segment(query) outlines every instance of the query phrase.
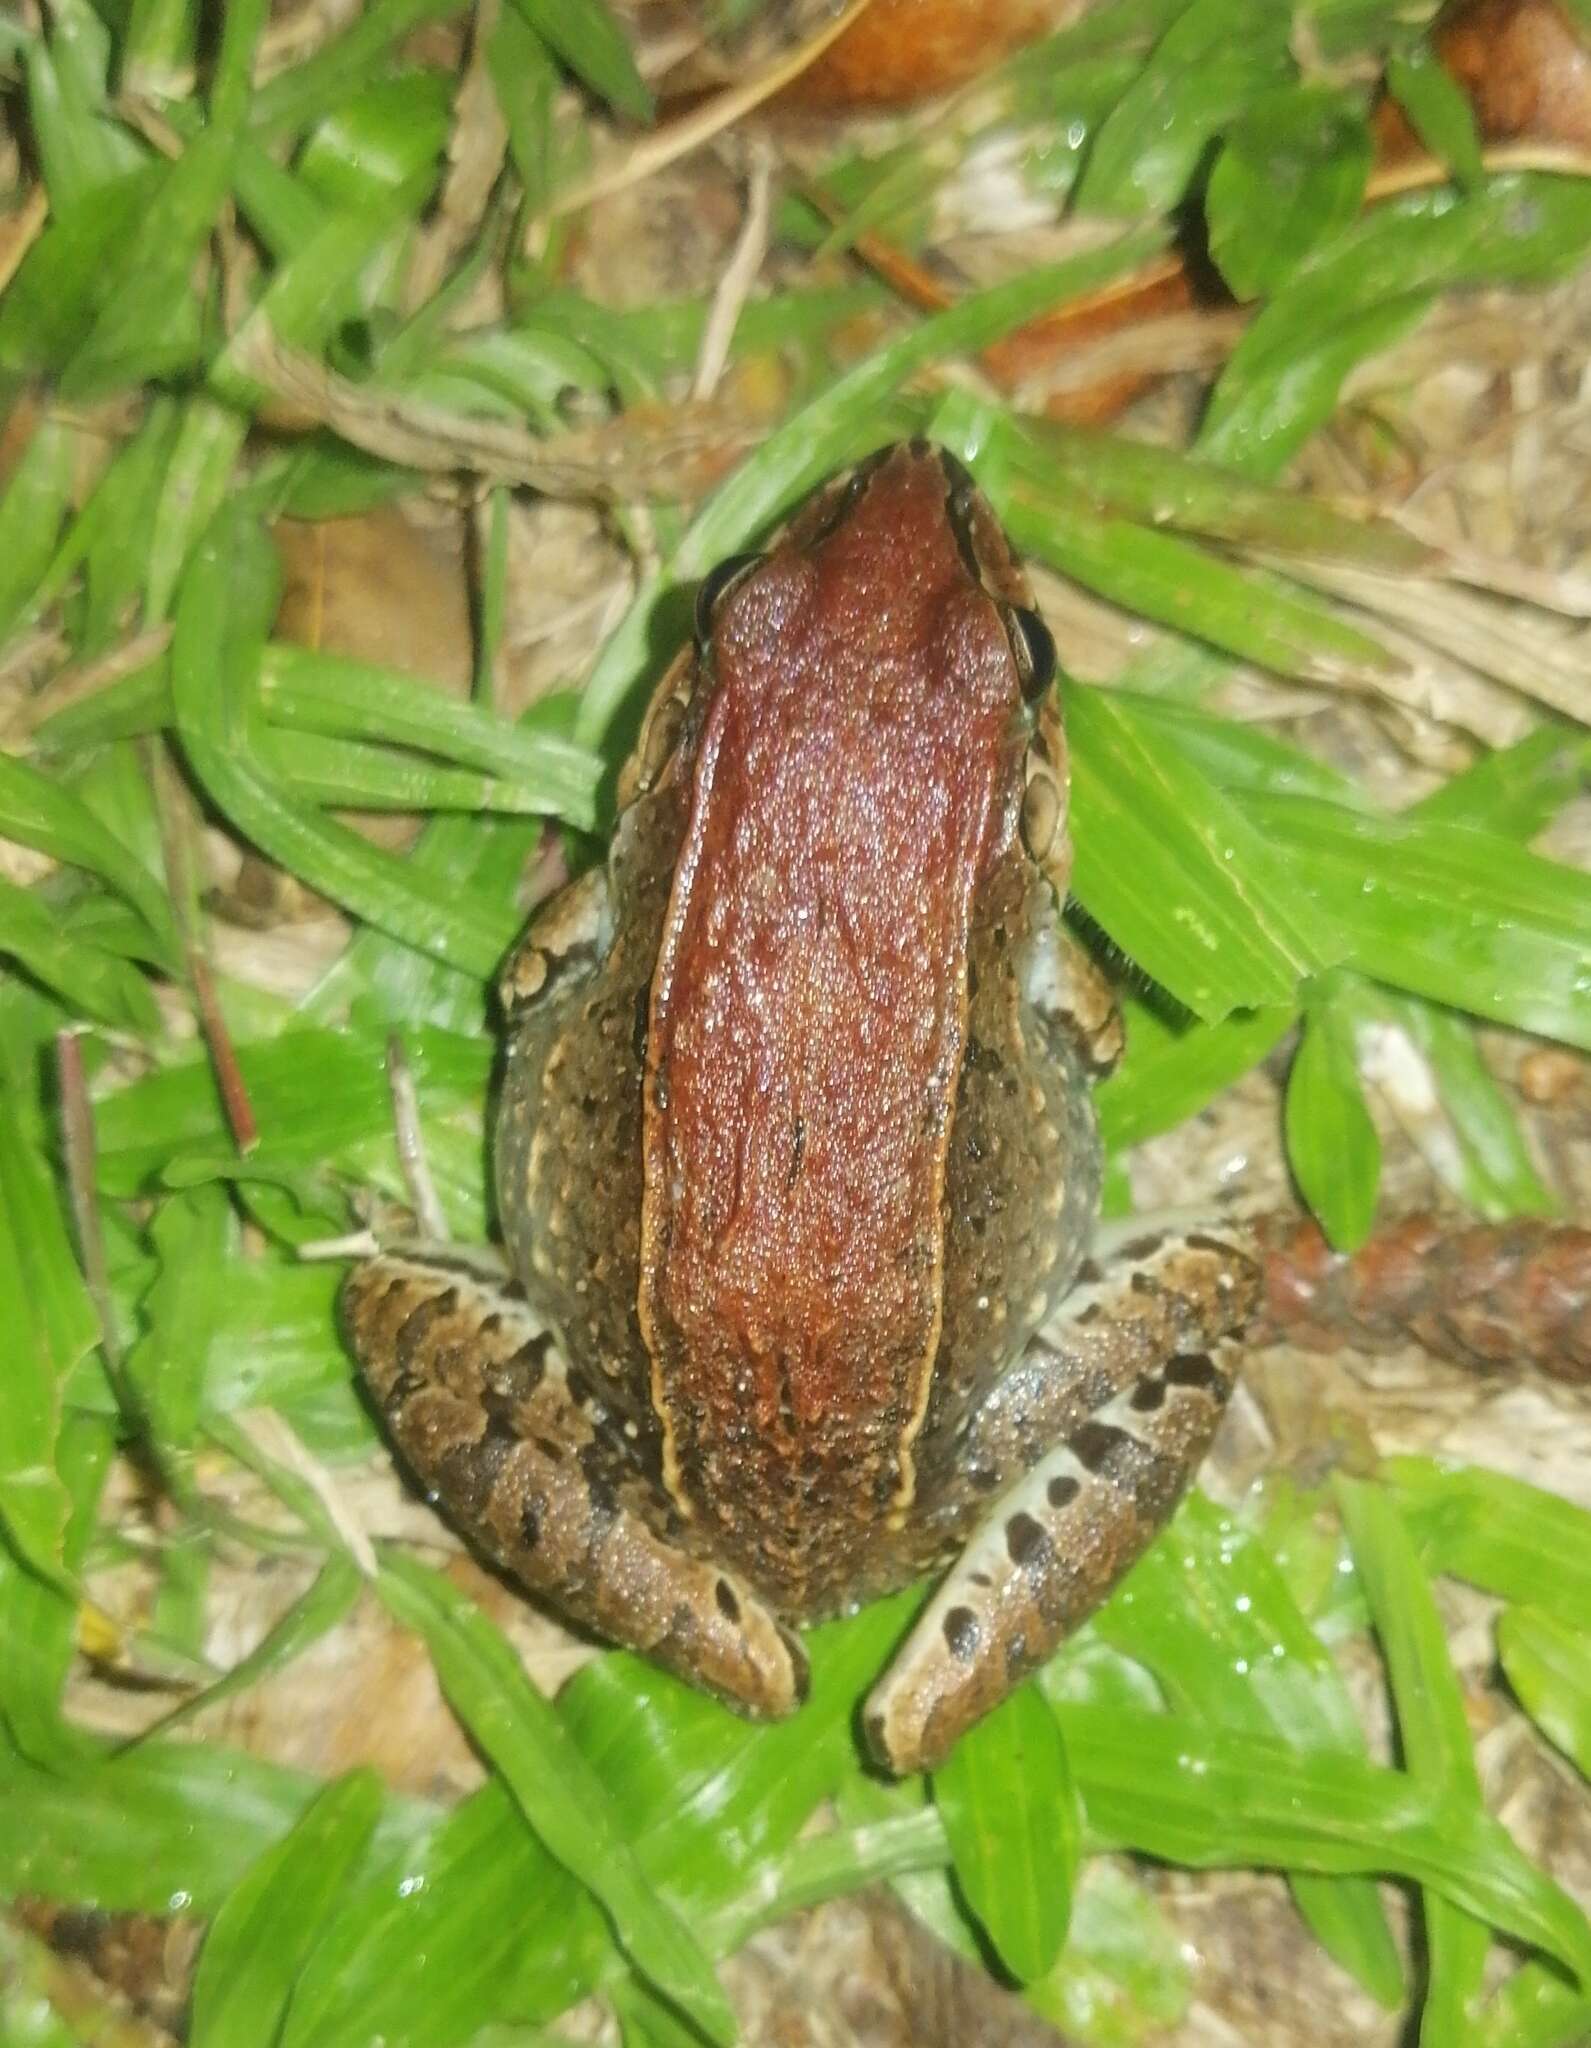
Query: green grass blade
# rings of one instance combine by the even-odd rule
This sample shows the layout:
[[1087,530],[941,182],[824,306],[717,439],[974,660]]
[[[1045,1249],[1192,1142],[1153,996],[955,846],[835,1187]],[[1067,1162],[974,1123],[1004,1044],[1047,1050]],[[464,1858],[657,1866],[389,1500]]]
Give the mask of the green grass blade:
[[53,858],[82,867],[123,898],[137,911],[149,930],[152,949],[169,969],[176,964],[177,946],[170,905],[164,886],[67,786],[13,756],[0,754],[0,832]]
[[1126,1053],[1120,1068],[1099,1088],[1096,1098],[1104,1141],[1110,1151],[1119,1152],[1180,1124],[1275,1051],[1297,1015],[1290,1006],[1236,1010],[1214,1025],[1193,1021],[1168,1022],[1159,1011],[1129,996],[1125,1004],[1127,1032]]
[[1410,816],[1384,817],[1305,799],[1244,796],[1237,800],[1245,816],[1283,862],[1296,890],[1348,935],[1347,962],[1375,980],[1475,1016],[1591,1049],[1591,876],[1526,851],[1501,836]]
[[[1445,1797],[1469,1799],[1480,1811],[1480,1783],[1463,1702],[1432,1593],[1396,1509],[1383,1490],[1338,1476],[1336,1496],[1388,1670],[1403,1756],[1409,1774]],[[1420,2017],[1420,2040],[1431,2048],[1458,2048],[1473,2037],[1474,2019],[1491,1942],[1487,1925],[1441,1895],[1427,1892],[1424,1903],[1429,1959],[1426,1991]]]
[[0,1300],[8,1304],[9,1363],[4,1400],[0,1400],[0,1528],[26,1566],[72,1597],[72,1584],[63,1564],[63,1543],[71,1511],[71,1496],[56,1467],[64,1379],[99,1341],[98,1322],[80,1273],[61,1205],[34,1124],[14,1081],[0,1081]]
[[1380,1180],[1381,1147],[1360,1080],[1351,1021],[1334,999],[1331,981],[1309,1001],[1303,1032],[1290,1066],[1285,1101],[1285,1126],[1288,1162],[1307,1203],[1337,1251],[1352,1252],[1364,1244],[1373,1226]]
[[0,501],[0,646],[7,640],[23,618],[48,569],[62,523],[70,509],[76,439],[67,426],[44,417],[34,429],[11,472]]
[[1289,1006],[1299,981],[1325,964],[1320,948],[1335,943],[1329,927],[1316,938],[1302,934],[1273,860],[1231,803],[1109,693],[1074,686],[1067,694],[1067,723],[1072,756],[1072,826],[1076,845],[1073,890],[1086,911],[1142,968],[1196,1015],[1211,1023],[1239,1008]]
[[1552,1588],[1554,1611],[1566,1624],[1591,1634],[1591,1514],[1557,1495],[1497,1472],[1466,1466],[1449,1469],[1433,1461],[1400,1456],[1383,1462],[1381,1473],[1396,1489],[1428,1570],[1448,1572],[1505,1599],[1526,1605],[1536,1602],[1544,1585]]
[[581,82],[610,104],[615,111],[637,122],[649,122],[653,114],[653,100],[636,66],[627,37],[604,0],[510,0],[525,20]]
[[1513,1690],[1541,1730],[1591,1779],[1591,1632],[1573,1626],[1542,1607],[1513,1606],[1499,1618],[1497,1632],[1500,1660]]
[[377,1590],[394,1615],[425,1639],[450,1704],[508,1784],[530,1825],[562,1863],[602,1902],[626,1951],[638,1969],[713,2040],[727,2044],[735,2039],[734,2015],[706,1957],[682,1921],[644,1880],[606,1787],[571,1741],[558,1715],[530,1683],[516,1654],[484,1613],[431,1570],[394,1553],[387,1559]]
[[276,1620],[252,1649],[211,1685],[193,1693],[138,1739],[142,1741],[165,1735],[183,1723],[244,1692],[263,1679],[285,1669],[350,1614],[360,1598],[363,1582],[357,1568],[345,1551],[333,1551],[308,1587]]
[[207,1932],[194,1981],[188,2039],[193,2048],[271,2048],[303,1961],[318,1940],[326,1914],[370,1841],[382,1804],[381,1780],[369,1769],[352,1772],[326,1786],[280,1844],[268,1850],[230,1894]]
[[1346,374],[1367,356],[1409,330],[1438,290],[1464,284],[1546,281],[1580,259],[1591,237],[1591,189],[1585,180],[1510,176],[1491,178],[1481,190],[1461,201],[1445,190],[1393,200],[1371,211],[1293,278],[1265,307],[1239,342],[1210,399],[1199,438],[1200,453],[1254,477],[1274,476],[1333,409]]
[[302,731],[412,746],[514,784],[525,800],[585,830],[593,826],[600,761],[589,749],[561,736],[512,725],[474,704],[458,702],[398,671],[276,642],[267,649],[261,668],[261,692],[267,715],[276,723]]
[[1301,84],[1285,87],[1256,99],[1229,132],[1206,189],[1205,204],[1211,255],[1237,299],[1250,300],[1276,291],[1309,255],[1358,218],[1372,159],[1371,137],[1359,96],[1326,86]]
[[[68,1675],[77,1651],[79,1603],[59,1585],[46,1581],[21,1563],[0,1542],[0,1640],[6,1648],[0,1663],[0,1720],[18,1750],[31,1762],[57,1772],[70,1772],[83,1762],[86,1740],[63,1719],[62,1706]],[[63,1538],[62,1563],[67,1574],[78,1574],[94,1529],[100,1496],[113,1448],[113,1429],[107,1418],[69,1412],[62,1420],[55,1465],[69,1501],[69,1517]]]
[[1080,1846],[1080,1817],[1059,1725],[1037,1688],[1026,1684],[967,1732],[933,1779],[934,1798],[943,1821],[961,1890],[1003,1963],[1021,1983],[1046,1975],[1056,1962],[1066,1938]]
[[[1214,1727],[1279,1737],[1301,1752],[1363,1758],[1364,1737],[1348,1691],[1265,1546],[1232,1518],[1195,1493],[1186,1500],[1166,1540],[1149,1551],[1095,1621],[1099,1637],[1154,1676],[1173,1708],[1198,1715]],[[1379,1895],[1368,1877],[1319,1874],[1294,1869],[1287,1874],[1299,1908],[1320,1942],[1385,2008],[1395,2009],[1404,1995],[1403,1971]]]
[[251,510],[237,503],[218,517],[183,581],[172,647],[173,704],[185,752],[205,790],[242,833],[307,884],[411,946],[484,979],[491,974],[513,934],[514,920],[436,891],[425,872],[377,851],[354,833],[297,805],[261,767],[251,736],[260,659],[275,598],[275,559]]
[[1199,1868],[1254,1864],[1330,1872],[1376,1872],[1403,1876],[1426,1885],[1512,1938],[1540,1949],[1584,1979],[1591,1974],[1591,1925],[1571,1899],[1523,1857],[1504,1830],[1470,1802],[1441,1795],[1407,1777],[1340,1754],[1307,1755],[1251,1732],[1214,1730],[1181,1718],[1066,1705],[1058,1709],[1091,1831],[1107,1842]]
[[10,955],[36,980],[59,997],[71,1015],[119,1029],[157,1033],[161,1016],[146,978],[125,961],[62,929],[62,920],[37,892],[0,879],[0,955]]

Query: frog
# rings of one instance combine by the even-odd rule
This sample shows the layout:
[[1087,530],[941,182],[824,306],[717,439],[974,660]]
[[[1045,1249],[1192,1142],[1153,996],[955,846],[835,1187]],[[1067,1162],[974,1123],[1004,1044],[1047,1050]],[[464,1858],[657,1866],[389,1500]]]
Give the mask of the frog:
[[350,1272],[342,1303],[353,1354],[399,1458],[478,1551],[579,1629],[639,1652],[753,1718],[794,1713],[810,1686],[801,1628],[922,1580],[938,1580],[862,1708],[859,1733],[876,1764],[898,1775],[933,1769],[1094,1610],[1165,1523],[1207,1450],[1232,1389],[1259,1271],[1239,1231],[1102,1225],[1103,1154],[1093,1089],[1118,1063],[1124,1036],[1111,982],[1063,917],[1070,885],[1069,770],[1055,649],[1016,551],[966,466],[922,440],[886,447],[816,493],[761,555],[732,557],[699,586],[694,636],[657,683],[620,776],[609,855],[535,910],[500,980],[505,1056],[495,1134],[495,1180],[507,1265],[454,1247],[396,1242]]

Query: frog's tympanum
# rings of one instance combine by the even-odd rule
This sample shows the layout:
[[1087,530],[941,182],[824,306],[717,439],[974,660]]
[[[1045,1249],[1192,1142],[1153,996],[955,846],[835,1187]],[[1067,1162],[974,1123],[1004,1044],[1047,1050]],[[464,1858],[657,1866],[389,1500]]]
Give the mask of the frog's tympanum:
[[916,443],[886,452],[814,499],[767,555],[729,562],[702,586],[696,642],[657,687],[623,780],[611,857],[536,914],[503,984],[510,1043],[497,1140],[497,1187],[514,1282],[457,1255],[419,1248],[379,1256],[351,1276],[345,1306],[357,1353],[399,1449],[425,1486],[482,1549],[580,1625],[639,1649],[750,1714],[785,1714],[802,1701],[807,1665],[789,1624],[836,1613],[933,1571],[944,1579],[866,1705],[864,1735],[878,1759],[899,1772],[932,1765],[1099,1601],[1164,1521],[1209,1441],[1231,1383],[1231,1345],[1253,1303],[1256,1270],[1236,1244],[1206,1233],[1140,1236],[1107,1257],[1091,1247],[1102,1171],[1090,1085],[1120,1050],[1109,989],[1059,923],[1068,881],[1067,769],[1050,642],[1000,525],[960,465]]

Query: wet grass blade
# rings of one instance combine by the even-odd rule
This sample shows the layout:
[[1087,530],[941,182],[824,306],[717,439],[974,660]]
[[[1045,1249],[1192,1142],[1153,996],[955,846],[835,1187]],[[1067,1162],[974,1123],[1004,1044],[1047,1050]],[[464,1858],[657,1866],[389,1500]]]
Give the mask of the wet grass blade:
[[219,516],[185,576],[172,647],[173,702],[184,749],[206,791],[243,834],[313,888],[421,951],[484,979],[491,974],[513,934],[514,917],[436,891],[425,873],[378,851],[347,829],[296,804],[262,768],[250,735],[261,655],[275,599],[276,563],[253,510],[236,503]]
[[[1100,1638],[1152,1673],[1172,1707],[1227,1731],[1245,1729],[1280,1738],[1299,1752],[1364,1758],[1365,1741],[1347,1689],[1264,1544],[1237,1521],[1195,1492],[1184,1504],[1167,1538],[1148,1553],[1095,1619]],[[1368,1877],[1289,1870],[1289,1881],[1305,1921],[1334,1958],[1387,2009],[1395,2009],[1404,1995],[1403,1971],[1380,1898]]]
[[1103,1841],[1198,1868],[1253,1864],[1319,1871],[1393,1874],[1427,1885],[1507,1935],[1545,1952],[1584,1980],[1591,1976],[1591,1925],[1570,1897],[1520,1854],[1505,1830],[1470,1803],[1435,1792],[1407,1777],[1338,1753],[1308,1755],[1249,1731],[1214,1730],[1179,1716],[1136,1715],[1118,1710],[1064,1705],[1059,1712],[1091,1831]]
[[1059,1726],[1037,1688],[1026,1684],[964,1735],[933,1779],[934,1799],[943,1820],[960,1889],[1006,1968],[1023,1984],[1044,1976],[1056,1963],[1066,1938],[1080,1847],[1080,1816]]
[[1427,1568],[1453,1574],[1504,1598],[1527,1606],[1539,1598],[1541,1587],[1551,1585],[1555,1612],[1564,1623],[1591,1634],[1591,1514],[1559,1496],[1497,1472],[1466,1466],[1447,1468],[1431,1460],[1400,1456],[1383,1462],[1380,1473],[1395,1488]]
[[652,120],[653,100],[635,64],[627,37],[604,0],[510,0],[522,16],[579,80],[611,105],[615,111],[641,123]]
[[635,1862],[624,1828],[606,1786],[571,1741],[561,1719],[531,1684],[512,1648],[482,1611],[434,1572],[395,1553],[388,1556],[377,1588],[398,1620],[423,1635],[449,1703],[509,1786],[526,1819],[561,1863],[602,1902],[633,1964],[715,2042],[731,2043],[736,2033],[733,2013],[708,1960],[682,1921],[649,1885]]
[[1553,1743],[1569,1757],[1587,1779],[1591,1779],[1591,1634],[1568,1624],[1556,1614],[1540,1607],[1514,1606],[1499,1618],[1497,1632],[1499,1655],[1510,1684],[1531,1717]]
[[1290,892],[1267,849],[1230,802],[1108,692],[1073,687],[1067,694],[1068,733],[1072,752],[1072,826],[1077,846],[1072,888],[1085,910],[1142,968],[1196,1015],[1213,1023],[1238,1008],[1287,1006],[1301,980],[1324,965],[1336,939],[1328,926],[1307,937],[1296,924]]
[[1295,889],[1328,917],[1353,905],[1338,927],[1348,936],[1347,964],[1391,986],[1475,1016],[1591,1049],[1591,876],[1522,849],[1502,836],[1404,815],[1388,818],[1312,800],[1244,796],[1238,800],[1245,816],[1284,864]]
[[271,2048],[302,1964],[320,1936],[326,1913],[370,1841],[382,1804],[381,1782],[372,1770],[359,1770],[333,1782],[321,1791],[284,1840],[267,1852],[231,1892],[206,1934],[194,1982],[188,2039],[194,2048]]
[[474,704],[457,702],[401,672],[276,642],[267,649],[261,667],[261,692],[266,714],[276,723],[300,731],[411,746],[512,783],[526,802],[587,830],[595,823],[595,792],[602,763],[589,749],[558,735],[513,725]]
[[1373,1226],[1381,1172],[1381,1144],[1366,1102],[1359,1072],[1351,1018],[1333,998],[1337,979],[1330,977],[1310,998],[1301,1037],[1289,1069],[1284,1114],[1288,1161],[1301,1192],[1335,1249],[1349,1253],[1363,1245]]
[[[1480,1811],[1480,1782],[1464,1705],[1430,1588],[1397,1510],[1383,1490],[1338,1476],[1336,1496],[1388,1670],[1403,1759],[1410,1776],[1448,1798],[1468,1799]],[[1488,1925],[1438,1893],[1426,1891],[1424,1909],[1429,1959],[1419,2038],[1429,2048],[1459,2048],[1473,2037],[1474,2019],[1491,1943]]]
[[1127,1050],[1120,1068],[1098,1089],[1097,1100],[1104,1142],[1117,1153],[1175,1126],[1200,1110],[1274,1051],[1291,1027],[1297,1013],[1288,1006],[1237,1010],[1213,1025],[1186,1018],[1172,1023],[1159,1011],[1129,996],[1126,1002]]
[[99,1342],[98,1322],[83,1280],[32,1113],[24,1109],[15,1081],[0,1079],[0,1300],[8,1303],[9,1357],[5,1397],[0,1403],[0,1528],[23,1564],[72,1598],[76,1594],[63,1564],[63,1545],[72,1499],[56,1467],[65,1378]]

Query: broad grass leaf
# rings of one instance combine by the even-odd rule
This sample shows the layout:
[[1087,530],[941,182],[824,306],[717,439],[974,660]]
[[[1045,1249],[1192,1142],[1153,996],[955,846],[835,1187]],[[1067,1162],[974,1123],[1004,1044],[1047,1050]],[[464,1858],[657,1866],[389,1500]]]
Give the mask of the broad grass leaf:
[[1584,1777],[1591,1780],[1591,1631],[1574,1626],[1542,1606],[1512,1606],[1498,1618],[1497,1637],[1500,1660],[1514,1692],[1543,1733],[1574,1762]]
[[1333,1873],[1395,1874],[1432,1887],[1506,1935],[1539,1949],[1583,1978],[1591,1974],[1591,1924],[1567,1894],[1525,1858],[1502,1827],[1472,1804],[1340,1752],[1309,1755],[1249,1731],[1216,1730],[1179,1716],[1133,1715],[1117,1709],[1058,1707],[1091,1833],[1105,1842],[1194,1867],[1222,1867],[1241,1862]]
[[[1174,1710],[1199,1716],[1214,1727],[1275,1735],[1301,1751],[1364,1757],[1364,1734],[1336,1666],[1310,1626],[1264,1544],[1231,1517],[1195,1492],[1186,1500],[1165,1539],[1149,1551],[1094,1620],[1100,1639],[1152,1675]],[[1333,1958],[1386,2008],[1395,2008],[1405,1992],[1401,1964],[1378,1893],[1367,1877],[1288,1871],[1289,1881],[1305,1920]]]
[[1240,1009],[1289,1006],[1300,981],[1324,964],[1336,941],[1328,925],[1307,937],[1296,921],[1294,895],[1284,887],[1282,871],[1232,803],[1110,693],[1073,687],[1066,696],[1072,759],[1071,825],[1075,844],[1074,893],[1091,918],[1179,1002],[1209,1023]]
[[1434,156],[1449,166],[1461,186],[1473,191],[1486,177],[1473,102],[1427,43],[1404,54],[1394,54],[1387,63],[1386,86],[1389,97],[1401,108],[1418,138]]
[[1470,1466],[1448,1467],[1413,1456],[1384,1460],[1380,1473],[1395,1489],[1427,1569],[1449,1573],[1523,1606],[1538,1601],[1542,1587],[1551,1586],[1554,1613],[1567,1625],[1591,1634],[1591,1514],[1560,1496],[1501,1473]]
[[[1339,1476],[1335,1483],[1336,1497],[1387,1666],[1404,1764],[1410,1775],[1448,1798],[1469,1800],[1480,1811],[1481,1787],[1463,1700],[1432,1593],[1411,1540],[1385,1490]],[[1420,2040],[1432,2048],[1463,2041],[1472,2026],[1491,1943],[1489,1926],[1439,1892],[1426,1890],[1424,1904],[1429,1967],[1420,2017]]]
[[637,122],[649,122],[653,113],[653,99],[638,71],[625,32],[604,0],[510,0],[529,24],[577,78],[621,114]]
[[1199,453],[1257,479],[1276,474],[1334,408],[1343,380],[1358,363],[1411,328],[1437,291],[1464,284],[1548,282],[1580,259],[1591,237],[1591,188],[1585,180],[1508,176],[1492,178],[1477,193],[1461,199],[1446,191],[1393,200],[1371,212],[1296,273],[1259,314],[1233,352],[1210,400],[1198,440]]
[[1065,1943],[1080,1849],[1080,1816],[1060,1728],[1039,1690],[1025,1684],[963,1735],[933,1779],[934,1798],[945,1826],[960,1888],[1000,1958],[1018,1982],[1028,1983],[1049,1973]]
[[1157,1009],[1128,995],[1123,1004],[1127,1049],[1121,1065],[1098,1089],[1096,1098],[1103,1140],[1110,1151],[1119,1152],[1176,1126],[1208,1105],[1216,1096],[1268,1057],[1283,1040],[1298,1013],[1289,1006],[1238,1010],[1210,1025],[1192,1018],[1170,1021]]
[[732,2011],[708,1961],[685,1925],[643,1877],[607,1787],[585,1761],[553,1707],[533,1688],[516,1654],[487,1616],[439,1575],[394,1553],[385,1564],[377,1589],[396,1617],[423,1635],[450,1704],[510,1787],[527,1820],[558,1860],[604,1904],[620,1942],[638,1969],[712,2039],[726,2044],[736,2037]]
[[1204,197],[1210,252],[1235,296],[1244,301],[1272,294],[1317,249],[1358,218],[1372,159],[1371,135],[1357,97],[1323,86],[1301,84],[1264,95],[1228,130]]
[[382,1783],[373,1770],[356,1770],[324,1787],[284,1839],[267,1851],[229,1895],[207,1931],[195,1976],[187,2038],[194,2048],[271,2048],[303,1962],[318,1941],[327,1912],[371,1839],[382,1804]]
[[1083,212],[1157,213],[1181,200],[1212,138],[1258,96],[1286,81],[1292,73],[1285,18],[1263,0],[1193,0],[1166,27],[1148,60],[1097,131],[1074,195],[1074,205]]
[[1302,1034],[1289,1070],[1284,1115],[1288,1162],[1302,1194],[1337,1251],[1351,1252],[1363,1245],[1373,1225],[1380,1180],[1381,1146],[1360,1081],[1351,1020],[1333,1000],[1328,983],[1307,1005]]

